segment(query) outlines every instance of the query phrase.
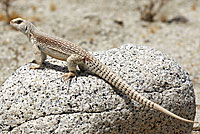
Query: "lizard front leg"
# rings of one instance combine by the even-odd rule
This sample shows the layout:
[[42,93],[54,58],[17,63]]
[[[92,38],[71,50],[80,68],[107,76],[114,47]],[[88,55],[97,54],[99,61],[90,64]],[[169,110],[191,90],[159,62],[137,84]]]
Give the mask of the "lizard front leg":
[[40,50],[36,44],[34,44],[33,47],[34,52],[35,56],[35,61],[37,65],[35,66],[31,66],[30,69],[37,69],[41,67],[43,62],[46,60],[47,55]]
[[69,79],[70,77],[74,77],[75,76],[76,77],[77,76],[76,72],[77,68],[77,65],[84,64],[84,58],[76,54],[73,54],[67,58],[67,65],[69,72],[63,75],[63,77],[67,77],[63,80],[65,81]]

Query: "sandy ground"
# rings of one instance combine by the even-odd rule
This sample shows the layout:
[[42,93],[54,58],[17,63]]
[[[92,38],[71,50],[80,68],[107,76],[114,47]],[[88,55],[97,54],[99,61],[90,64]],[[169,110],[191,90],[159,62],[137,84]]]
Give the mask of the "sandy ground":
[[[192,1],[182,0],[176,0],[168,2],[156,17],[158,21],[151,23],[145,22],[140,20],[140,13],[137,8],[141,1],[137,0],[91,0],[41,0],[27,1],[19,0],[15,0],[11,3],[10,12],[14,12],[25,18],[30,20],[41,30],[69,40],[91,51],[98,51],[105,50],[119,46],[126,43],[130,43],[148,46],[159,50],[167,54],[178,62],[183,68],[189,72],[195,89],[196,97],[197,109],[200,109],[200,1],[190,0]],[[26,37],[19,32],[15,31],[7,24],[3,21],[0,21],[0,85],[20,66],[33,60],[34,57],[31,46]],[[186,23],[172,23],[170,24],[159,21],[162,15],[168,20],[178,16],[183,16],[189,21]],[[0,9],[0,17],[4,13],[1,7]]]

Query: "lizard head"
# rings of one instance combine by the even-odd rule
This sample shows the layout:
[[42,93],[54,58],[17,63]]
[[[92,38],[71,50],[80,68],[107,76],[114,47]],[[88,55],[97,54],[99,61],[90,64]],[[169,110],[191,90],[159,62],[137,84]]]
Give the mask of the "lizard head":
[[25,20],[21,18],[16,18],[10,21],[10,25],[14,28],[20,31],[25,34],[29,34],[27,33],[30,32],[33,27],[33,24],[28,21]]

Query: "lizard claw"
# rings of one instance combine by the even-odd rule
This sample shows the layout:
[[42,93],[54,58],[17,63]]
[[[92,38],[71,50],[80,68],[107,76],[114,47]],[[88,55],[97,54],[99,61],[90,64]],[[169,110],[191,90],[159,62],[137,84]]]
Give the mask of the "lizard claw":
[[77,80],[77,76],[76,73],[72,72],[71,72],[64,74],[62,77],[66,78],[64,80],[64,83],[66,81],[71,77],[75,77]]
[[42,67],[39,65],[35,65],[37,66],[31,66],[30,69],[38,69]]

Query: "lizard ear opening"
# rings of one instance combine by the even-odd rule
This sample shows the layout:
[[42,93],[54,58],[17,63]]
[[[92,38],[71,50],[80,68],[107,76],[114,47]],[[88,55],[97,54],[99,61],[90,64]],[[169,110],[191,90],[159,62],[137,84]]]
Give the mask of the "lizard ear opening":
[[27,32],[28,28],[29,27],[25,26],[25,34]]

